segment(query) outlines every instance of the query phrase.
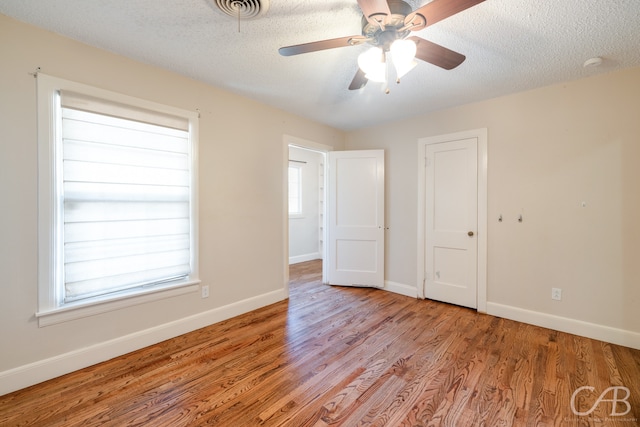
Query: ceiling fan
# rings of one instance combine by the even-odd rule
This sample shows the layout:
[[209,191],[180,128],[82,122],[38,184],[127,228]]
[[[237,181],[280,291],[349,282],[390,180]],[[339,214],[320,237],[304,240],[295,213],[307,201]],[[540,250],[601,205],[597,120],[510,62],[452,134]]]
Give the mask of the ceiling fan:
[[284,56],[289,56],[341,47],[353,46],[368,43],[372,45],[372,49],[360,55],[358,59],[359,68],[348,89],[356,90],[365,86],[368,80],[386,81],[386,56],[390,52],[399,78],[415,65],[414,57],[448,70],[455,68],[465,60],[465,56],[442,46],[416,36],[409,36],[411,32],[417,31],[478,4],[485,0],[434,0],[413,11],[410,5],[401,0],[356,0],[363,13],[362,22],[362,34],[295,45],[280,48],[279,53]]

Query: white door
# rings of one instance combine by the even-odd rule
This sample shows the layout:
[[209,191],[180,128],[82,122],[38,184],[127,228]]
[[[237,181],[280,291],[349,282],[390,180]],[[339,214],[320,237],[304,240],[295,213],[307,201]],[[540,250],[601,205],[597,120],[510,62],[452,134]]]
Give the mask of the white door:
[[477,309],[477,231],[478,227],[477,166],[477,139],[471,138],[462,140],[426,145],[425,202],[425,297],[432,299]]
[[328,152],[328,174],[329,178],[327,216],[328,237],[327,258],[327,283],[335,285],[384,287],[384,150],[360,150]]

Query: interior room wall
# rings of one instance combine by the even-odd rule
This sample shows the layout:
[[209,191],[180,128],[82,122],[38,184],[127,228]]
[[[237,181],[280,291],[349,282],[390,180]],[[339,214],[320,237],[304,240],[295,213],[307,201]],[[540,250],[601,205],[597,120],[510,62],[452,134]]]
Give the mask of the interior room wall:
[[[640,159],[640,67],[588,77],[575,81],[502,97],[348,133],[346,149],[384,148],[387,152],[386,179],[387,191],[386,280],[417,286],[417,201],[418,139],[481,128],[488,129],[488,312],[640,348],[640,248],[640,168],[636,165]],[[551,300],[551,287],[562,288],[562,301]],[[497,222],[498,215],[503,215],[504,222]],[[521,214],[524,222],[516,221]]]
[[299,161],[302,175],[302,215],[297,215],[289,218],[289,263],[292,264],[322,258],[320,240],[320,235],[321,181],[321,167],[323,155],[321,153],[295,147],[289,147],[289,159]]
[[[0,127],[3,133],[0,143],[0,174],[2,194],[0,205],[0,263],[2,296],[0,300],[0,394],[67,372],[215,321],[286,297],[285,244],[283,184],[286,178],[286,153],[282,143],[284,134],[293,135],[339,149],[344,145],[344,132],[275,109],[223,90],[59,36],[0,15]],[[36,79],[31,75],[38,67],[47,74],[183,109],[200,112],[199,177],[199,240],[201,281],[210,287],[210,296],[205,299],[193,293],[55,325],[39,328],[35,315],[37,308],[37,188]]]

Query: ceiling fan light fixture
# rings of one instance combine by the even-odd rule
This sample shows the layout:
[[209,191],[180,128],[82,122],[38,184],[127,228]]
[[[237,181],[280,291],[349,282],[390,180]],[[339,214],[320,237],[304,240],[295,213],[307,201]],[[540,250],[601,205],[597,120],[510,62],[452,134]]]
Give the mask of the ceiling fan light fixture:
[[385,56],[383,50],[378,47],[372,47],[359,55],[358,60],[358,64],[361,70],[365,73],[365,77],[369,80],[377,82],[386,82],[386,71]]
[[417,50],[416,43],[410,40],[404,39],[400,39],[393,42],[390,47],[390,51],[393,63],[396,70],[397,79],[399,79],[405,75],[417,65],[415,58],[416,52]]
[[400,64],[394,63],[394,66],[396,70],[396,75],[398,80],[404,76],[410,71],[417,65],[417,62],[414,60],[408,63],[404,63]]
[[[362,28],[361,35],[356,35],[329,39],[289,46],[281,47],[278,52],[284,56],[288,56],[368,43],[377,48],[360,54],[358,58],[359,67],[349,86],[349,90],[358,90],[364,87],[369,79],[385,83],[393,73],[390,69],[393,63],[397,82],[417,65],[416,59],[426,62],[447,70],[452,70],[464,62],[465,56],[459,53],[415,35],[410,34],[481,3],[486,0],[432,0],[414,10],[405,0],[356,0],[362,13],[361,22]],[[392,56],[388,65],[386,59],[386,52]],[[242,1],[240,0],[223,0],[227,1]]]

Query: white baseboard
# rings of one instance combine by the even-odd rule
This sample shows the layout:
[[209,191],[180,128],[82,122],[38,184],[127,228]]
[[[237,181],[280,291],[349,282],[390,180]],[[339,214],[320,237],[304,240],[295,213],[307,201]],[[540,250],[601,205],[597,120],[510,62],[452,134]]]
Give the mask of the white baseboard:
[[319,259],[322,259],[322,255],[318,252],[314,253],[306,254],[295,256],[293,256],[289,257],[289,265],[308,261]]
[[496,303],[487,302],[487,314],[505,318],[560,331],[628,347],[636,349],[640,349],[640,333],[596,324],[569,318],[524,309],[520,308]]
[[417,291],[416,287],[400,283],[385,280],[385,284],[384,289],[389,291],[395,293],[415,298],[417,298]]
[[265,306],[285,299],[289,296],[284,288],[207,311],[108,341],[4,371],[0,373],[0,396],[119,356],[198,329]]

